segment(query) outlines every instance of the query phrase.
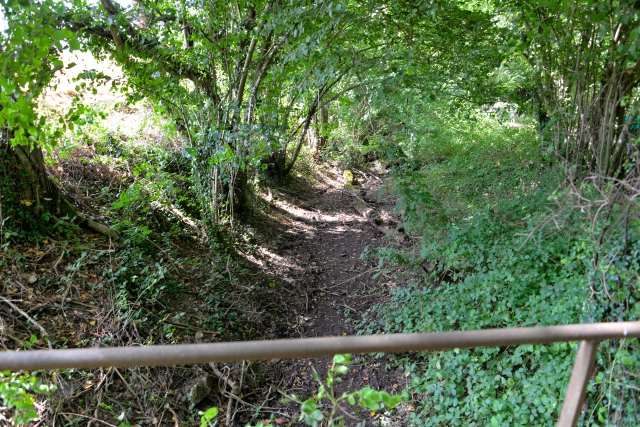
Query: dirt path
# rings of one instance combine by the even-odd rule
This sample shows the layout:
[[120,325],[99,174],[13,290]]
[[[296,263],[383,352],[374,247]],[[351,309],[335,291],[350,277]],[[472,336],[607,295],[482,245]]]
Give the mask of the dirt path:
[[[373,226],[354,209],[352,197],[344,192],[342,172],[335,168],[325,168],[321,180],[314,186],[302,186],[293,191],[289,189],[274,189],[266,197],[268,204],[267,215],[270,219],[272,246],[264,254],[275,274],[280,278],[284,287],[291,292],[293,317],[280,338],[338,336],[356,334],[354,322],[359,321],[364,313],[386,296],[394,283],[390,281],[374,279],[376,262],[364,262],[360,256],[368,245],[373,247],[382,243]],[[275,383],[281,383],[280,389],[309,397],[317,393],[317,385],[313,380],[313,368],[324,378],[331,357],[323,358],[288,360],[277,360],[266,362],[265,370],[273,373]],[[386,372],[382,367],[362,356],[354,356],[351,370],[339,389],[354,391],[368,385],[376,389],[394,391],[394,386],[400,378],[399,372]],[[359,180],[367,192],[366,198],[385,220],[391,219],[394,202],[388,198],[376,203],[377,194],[384,181],[378,177],[363,175]]]
[[[252,263],[234,263],[230,255],[223,259],[203,245],[188,241],[167,242],[159,239],[143,252],[145,259],[160,263],[168,255],[172,264],[163,264],[173,287],[163,298],[140,305],[139,317],[123,325],[121,314],[134,315],[108,291],[115,288],[106,272],[121,272],[131,251],[125,243],[119,249],[102,237],[84,231],[71,241],[47,239],[35,244],[26,243],[0,255],[0,291],[19,305],[45,329],[53,342],[70,347],[86,347],[98,345],[129,346],[144,343],[164,344],[351,335],[355,333],[355,324],[373,305],[385,299],[395,283],[388,278],[374,279],[376,263],[360,259],[365,247],[390,245],[354,208],[352,196],[343,191],[343,171],[325,164],[306,176],[313,176],[313,182],[298,175],[289,185],[268,189],[256,211],[257,225],[251,229],[238,228],[238,252]],[[182,404],[192,384],[212,374],[209,366],[170,367],[106,369],[54,375],[59,390],[49,401],[66,412],[99,419],[116,426],[118,414],[163,426],[178,424],[169,418],[169,406],[180,420],[193,418],[194,409]],[[216,386],[196,407],[204,411],[213,406],[221,409],[221,419],[232,413],[234,426],[242,425],[274,415],[273,425],[302,425],[291,420],[301,409],[296,404],[283,405],[278,390],[308,398],[317,394],[318,387],[313,378],[314,368],[323,379],[331,357],[324,358],[271,360],[260,363],[261,374],[247,378],[237,396],[242,401],[229,413],[226,382],[216,379]],[[354,355],[351,368],[336,391],[356,391],[366,386],[391,392],[402,390],[406,379],[400,371],[387,372],[377,359]],[[8,333],[0,334],[0,346],[14,350],[28,342],[35,331],[6,305],[0,307]],[[391,219],[394,202],[388,196],[376,204],[377,191],[384,183],[383,179],[366,174],[356,175],[368,193],[365,197],[386,222]],[[70,183],[77,187],[80,181],[93,182],[92,193],[112,183],[96,176],[118,177],[117,172],[97,170],[92,162],[81,167],[73,163],[69,169],[79,171]],[[239,372],[250,373],[242,363],[220,364],[226,375],[236,379]],[[34,344],[42,350],[48,346],[41,336]],[[357,414],[372,425],[369,412]],[[42,419],[48,425],[62,414]],[[347,425],[355,426],[358,422],[348,418]],[[132,404],[134,394],[141,396]],[[217,305],[224,298],[227,305]]]

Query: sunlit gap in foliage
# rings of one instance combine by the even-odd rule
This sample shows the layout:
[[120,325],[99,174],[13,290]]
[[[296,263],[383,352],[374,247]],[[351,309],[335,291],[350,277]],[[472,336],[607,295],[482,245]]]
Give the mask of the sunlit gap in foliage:
[[303,272],[304,268],[290,259],[286,257],[279,255],[265,247],[256,246],[256,250],[260,256],[258,257],[247,253],[242,255],[248,260],[261,268],[265,270],[272,268],[274,266],[284,267],[296,272]]

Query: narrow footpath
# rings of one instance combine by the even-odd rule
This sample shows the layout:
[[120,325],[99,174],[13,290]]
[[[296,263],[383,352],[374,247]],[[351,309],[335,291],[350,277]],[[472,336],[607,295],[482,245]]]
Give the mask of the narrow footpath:
[[[364,262],[360,257],[367,246],[385,245],[375,227],[355,210],[352,196],[344,190],[344,179],[341,170],[328,167],[323,170],[322,179],[313,186],[290,189],[272,189],[266,199],[269,206],[267,214],[270,218],[272,245],[263,251],[263,258],[291,295],[294,318],[279,338],[342,336],[356,334],[354,324],[375,304],[384,299],[395,285],[391,277],[373,278],[377,271],[375,261]],[[317,393],[317,384],[313,379],[313,367],[324,379],[331,357],[291,360],[274,360],[267,362],[266,371],[276,372],[275,383],[280,383],[280,390],[309,397]],[[405,378],[401,371],[388,372],[373,359],[354,355],[351,369],[339,386],[338,391],[355,391],[367,386],[392,393],[403,389]],[[392,213],[395,202],[387,194],[378,201],[384,182],[382,178],[364,173],[355,173],[364,191],[364,198],[386,222],[397,220]],[[347,425],[357,425],[355,419],[347,419]]]

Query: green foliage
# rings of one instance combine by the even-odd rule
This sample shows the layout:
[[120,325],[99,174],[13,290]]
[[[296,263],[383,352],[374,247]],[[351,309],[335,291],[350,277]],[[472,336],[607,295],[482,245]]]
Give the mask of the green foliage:
[[197,201],[197,196],[192,187],[193,181],[189,176],[190,166],[180,153],[168,150],[160,145],[148,145],[144,147],[137,147],[128,141],[121,141],[107,133],[105,140],[96,144],[96,150],[104,154],[103,161],[114,164],[119,168],[132,171],[133,179],[129,186],[118,194],[118,199],[110,205],[110,211],[145,225],[158,232],[167,232],[179,236],[186,234],[181,230],[185,225],[181,218],[177,221],[168,221],[176,215],[186,215],[197,221],[200,217],[199,205]]
[[120,310],[120,318],[128,320],[142,317],[142,309],[140,305],[144,302],[144,306],[152,306],[159,298],[164,296],[170,285],[171,281],[165,277],[170,267],[169,262],[161,258],[150,263],[157,251],[148,238],[151,232],[147,226],[134,224],[126,220],[118,224],[118,230],[124,236],[123,243],[117,255],[120,262],[118,268],[106,272],[108,276],[108,282],[112,284],[116,305]]
[[[376,317],[363,324],[363,332],[423,332],[564,324],[581,322],[638,320],[638,303],[631,285],[639,280],[635,254],[616,261],[604,260],[595,271],[590,267],[597,249],[586,233],[571,237],[564,231],[526,229],[505,221],[508,214],[513,221],[514,205],[495,212],[478,212],[475,217],[452,224],[443,242],[423,246],[427,257],[439,254],[440,270],[433,274],[441,278],[435,286],[416,286],[396,291],[389,303],[375,308]],[[576,347],[565,343],[545,346],[521,346],[516,348],[459,350],[425,355],[419,358],[425,369],[411,363],[406,367],[413,375],[411,391],[420,402],[421,410],[412,415],[414,425],[484,425],[495,418],[499,425],[554,425],[575,356]],[[636,377],[623,374],[619,361],[624,358],[630,373],[640,368],[638,359],[626,357],[638,344],[633,340],[625,343],[606,342],[602,346],[600,368],[616,379],[594,387],[589,394],[590,403],[603,400],[632,424],[637,423],[638,413],[628,405],[635,400],[633,388],[623,389],[622,384],[636,383]],[[591,277],[612,278],[612,287],[620,293],[607,298],[601,289],[595,301],[589,303],[589,286],[603,289]],[[535,242],[525,240],[532,233],[538,233]],[[541,218],[537,217],[527,221],[533,227]],[[626,286],[622,286],[618,274],[624,274]],[[601,416],[612,421],[616,417],[607,413]],[[601,374],[598,381],[602,382],[606,376]],[[609,277],[605,271],[616,271]]]
[[[640,55],[640,41],[637,28],[640,23],[638,3],[632,0],[618,0],[610,2],[594,2],[590,1],[519,3],[505,4],[501,2],[488,3],[487,8],[510,34],[504,47],[520,60],[524,59],[529,67],[541,127],[549,150],[554,151],[575,170],[612,176],[622,173],[624,163],[636,158],[637,134],[629,130],[634,114],[629,114],[640,101],[638,59]],[[606,111],[618,111],[612,115],[607,115]]]
[[[288,172],[295,161],[300,145],[295,145],[290,157],[286,158],[286,148],[295,143],[302,128],[291,129],[304,117],[311,117],[331,88],[348,74],[353,61],[346,59],[357,54],[336,39],[344,41],[345,33],[355,31],[348,23],[371,11],[367,9],[349,10],[348,5],[300,2],[285,6],[265,2],[241,2],[234,5],[214,0],[202,2],[187,2],[178,7],[171,1],[156,2],[152,8],[137,3],[127,11],[112,2],[103,2],[104,16],[87,12],[93,6],[75,1],[74,15],[83,22],[63,17],[69,26],[101,28],[105,31],[84,30],[86,44],[96,55],[110,56],[122,66],[128,78],[125,86],[113,85],[123,89],[132,101],[145,97],[154,101],[155,108],[174,118],[177,127],[189,143],[183,154],[191,161],[194,181],[203,212],[214,226],[224,215],[233,216],[233,208],[245,205],[248,179],[253,171],[264,167],[262,160],[279,156],[282,161],[270,161],[281,172]],[[121,29],[127,42],[108,36],[110,28]],[[143,27],[135,23],[140,19],[145,20]]]
[[[351,360],[351,354],[345,355],[335,355],[327,373],[327,378],[325,382],[321,381],[316,371],[314,369],[314,378],[319,385],[318,393],[313,397],[301,402],[299,395],[285,395],[284,403],[291,401],[300,404],[301,413],[298,421],[304,421],[307,425],[315,427],[325,420],[328,427],[345,426],[344,418],[338,414],[341,402],[347,401],[351,405],[355,405],[357,400],[359,406],[374,412],[384,408],[392,409],[401,402],[401,395],[390,395],[385,391],[375,391],[368,386],[360,390],[351,392],[343,392],[339,397],[334,390],[336,383],[343,381],[340,376],[348,373]],[[324,409],[325,404],[329,405],[329,409]]]
[[26,425],[31,421],[39,418],[35,402],[35,395],[47,395],[56,390],[56,386],[44,384],[38,380],[36,376],[32,374],[21,374],[5,371],[0,373],[0,397],[4,407],[10,412],[4,412],[5,417],[9,417],[8,421],[12,422],[16,425]]
[[201,416],[200,422],[201,421],[200,427],[212,427],[216,425],[217,425],[217,420],[214,420],[216,416],[217,416],[219,411],[216,407],[212,407],[207,410],[208,411],[203,412],[199,412],[199,416],[200,414]]
[[439,209],[441,205],[433,196],[424,183],[422,176],[419,172],[409,171],[398,177],[395,183],[399,200],[396,206],[396,210],[404,213],[403,218],[404,222],[410,231],[415,231],[416,226],[427,224],[438,220]]
[[[586,295],[579,280],[573,279],[576,272],[562,267],[559,263],[567,244],[566,239],[556,235],[544,243],[544,253],[534,245],[528,245],[521,251],[516,251],[524,237],[513,235],[513,231],[491,213],[485,212],[450,229],[445,241],[433,246],[440,251],[442,271],[451,270],[450,282],[443,281],[436,287],[409,288],[397,291],[388,305],[375,308],[381,317],[365,326],[364,332],[425,332],[574,323]],[[440,352],[423,357],[427,367],[423,372],[414,365],[406,366],[413,374],[412,393],[425,396],[421,409],[412,415],[415,425],[482,425],[495,416],[501,425],[527,425],[533,423],[554,423],[559,400],[567,381],[573,357],[571,346],[563,344],[551,346],[523,346],[505,351],[494,349],[461,350],[447,353]],[[529,400],[531,396],[557,396],[536,401],[535,407]],[[584,270],[585,266],[578,263],[574,268]]]
[[[115,267],[105,272],[116,302],[120,317],[127,320],[144,318],[144,309],[152,308],[156,303],[179,292],[180,283],[169,272],[176,269],[169,252],[165,252],[156,241],[160,241],[163,247],[167,246],[165,242],[175,238],[192,238],[193,230],[185,230],[185,221],[197,221],[197,213],[193,205],[195,197],[189,192],[189,178],[185,178],[183,173],[188,173],[188,167],[184,171],[181,154],[167,151],[161,146],[139,147],[124,139],[107,136],[104,140],[94,141],[98,152],[105,153],[98,160],[112,164],[119,169],[132,172],[132,182],[118,194],[105,213],[116,220],[112,226],[122,237],[115,256]],[[174,330],[170,324],[164,332],[168,339],[172,337]],[[196,218],[191,218],[180,210],[184,205],[188,213],[196,213]]]
[[[432,273],[393,293],[390,302],[377,306],[360,327],[366,332],[416,332],[639,319],[637,289],[640,252],[639,225],[632,220],[638,204],[616,205],[604,216],[567,210],[554,214],[550,196],[560,174],[537,145],[563,157],[572,176],[584,165],[603,176],[636,177],[639,32],[637,1],[512,3],[496,2],[313,2],[293,0],[286,4],[263,1],[136,2],[126,9],[109,0],[100,3],[8,0],[1,3],[7,26],[1,33],[0,122],[2,145],[55,145],[64,131],[92,122],[94,113],[78,101],[57,123],[36,110],[36,100],[64,64],[58,59],[61,50],[85,48],[120,63],[128,79],[108,82],[127,95],[128,103],[150,98],[156,111],[170,117],[188,145],[177,155],[156,148],[136,149],[106,134],[96,150],[127,166],[133,175],[110,208],[123,239],[116,255],[118,268],[107,272],[122,318],[141,317],[140,301],[150,304],[175,291],[176,283],[167,278],[172,264],[156,251],[155,235],[180,235],[178,221],[165,221],[169,214],[182,217],[177,205],[215,232],[247,203],[253,172],[269,168],[281,176],[291,171],[311,126],[332,139],[331,148],[345,165],[362,162],[362,152],[373,151],[394,171],[394,188],[406,230],[418,237],[413,248],[383,248],[372,252],[384,263],[413,268],[428,260],[436,266]],[[419,402],[411,420],[416,425],[551,425],[556,416],[576,346],[564,344],[440,352],[406,360],[413,384],[404,394]],[[599,372],[589,391],[585,425],[638,424],[638,411],[629,403],[638,400],[638,343],[634,340],[604,343],[598,357]],[[348,370],[349,356],[336,356],[324,382],[319,380],[318,396],[299,402],[306,424],[344,422],[336,415],[342,400],[372,410],[397,405],[397,398],[367,388],[336,396],[334,386]],[[10,179],[5,161],[0,166],[0,203],[6,207],[0,216],[0,246],[17,236],[37,239],[38,229],[25,231],[19,226],[33,221],[29,211],[19,210],[21,189]],[[505,125],[506,113],[515,120],[516,109],[538,113],[540,136],[526,119]],[[315,115],[331,106],[336,123],[311,124]],[[593,202],[602,186],[579,188],[583,197]],[[216,409],[202,413],[201,423],[215,422]],[[84,74],[94,84],[107,82],[106,75]],[[62,235],[73,231],[61,222],[52,222]],[[167,324],[164,332],[170,339],[175,329]],[[571,195],[560,190],[555,201]],[[224,300],[224,292],[210,298]]]
[[542,177],[543,170],[540,166],[541,160],[537,149],[537,140],[534,129],[525,123],[515,123],[513,127],[500,124],[498,120],[479,110],[471,111],[466,115],[454,115],[439,117],[431,111],[426,110],[430,120],[425,120],[425,126],[432,130],[430,134],[417,136],[407,149],[418,164],[429,165],[422,170],[423,182],[427,182],[429,191],[443,204],[448,217],[458,218],[476,208],[489,204],[493,200],[505,197],[510,198],[517,192],[521,192],[524,196],[534,193],[541,181],[546,186],[554,186],[553,182],[544,182],[550,177]]
[[[6,143],[28,145],[41,144],[47,147],[55,146],[57,139],[67,127],[73,130],[73,124],[82,122],[83,106],[77,105],[56,123],[51,123],[46,116],[37,113],[37,98],[47,88],[55,73],[66,67],[58,57],[64,48],[79,49],[79,43],[74,32],[66,28],[59,28],[58,17],[67,13],[68,9],[66,3],[53,0],[45,0],[35,3],[12,0],[2,2],[3,16],[6,21],[6,28],[0,32],[0,43],[3,47],[0,57],[0,65],[3,71],[0,81],[0,128],[8,130],[12,133],[11,141],[2,141]],[[70,64],[65,68],[71,68],[75,64]]]
[[[432,273],[392,293],[391,301],[377,305],[359,326],[362,333],[427,332],[633,320],[639,319],[636,285],[639,281],[636,246],[639,238],[635,225],[624,231],[616,215],[595,221],[584,212],[569,210],[558,211],[555,202],[570,197],[565,191],[553,196],[556,168],[542,167],[544,159],[531,150],[531,134],[526,130],[502,130],[479,115],[447,129],[460,143],[452,148],[445,139],[430,148],[429,161],[420,171],[397,167],[395,181],[404,215],[405,229],[422,236],[420,243],[409,249],[383,248],[372,253],[392,265],[416,267],[426,259],[436,265]],[[413,381],[404,394],[415,401],[416,409],[410,416],[411,425],[555,425],[577,349],[576,344],[559,344],[431,352],[403,359]],[[590,411],[580,425],[612,425],[622,417],[628,425],[637,425],[640,414],[632,405],[638,399],[636,374],[640,367],[634,355],[638,348],[637,340],[603,342],[598,357],[599,375],[589,389],[587,405]],[[587,186],[581,190],[584,197],[599,195]],[[605,230],[607,238],[597,244],[597,236]],[[472,131],[464,130],[471,122],[477,126]]]

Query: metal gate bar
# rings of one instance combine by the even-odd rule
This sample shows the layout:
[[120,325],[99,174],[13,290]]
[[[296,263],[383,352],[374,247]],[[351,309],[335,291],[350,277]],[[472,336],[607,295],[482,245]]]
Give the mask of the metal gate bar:
[[595,359],[599,343],[595,341],[582,341],[573,368],[562,409],[558,422],[558,427],[571,427],[575,426],[578,420],[586,393],[586,389],[592,374],[595,363]]
[[593,363],[598,343],[604,339],[640,338],[640,322],[619,322],[541,327],[497,329],[430,333],[332,337],[198,344],[168,345],[140,347],[119,347],[6,352],[0,353],[0,370],[35,370],[65,368],[94,368],[108,366],[140,366],[186,364],[248,360],[266,360],[276,358],[293,358],[325,356],[346,353],[398,352],[483,347],[508,346],[527,344],[543,344],[555,342],[583,341],[569,383],[566,401],[557,426],[565,427],[574,425],[580,413],[582,399],[593,369]]

